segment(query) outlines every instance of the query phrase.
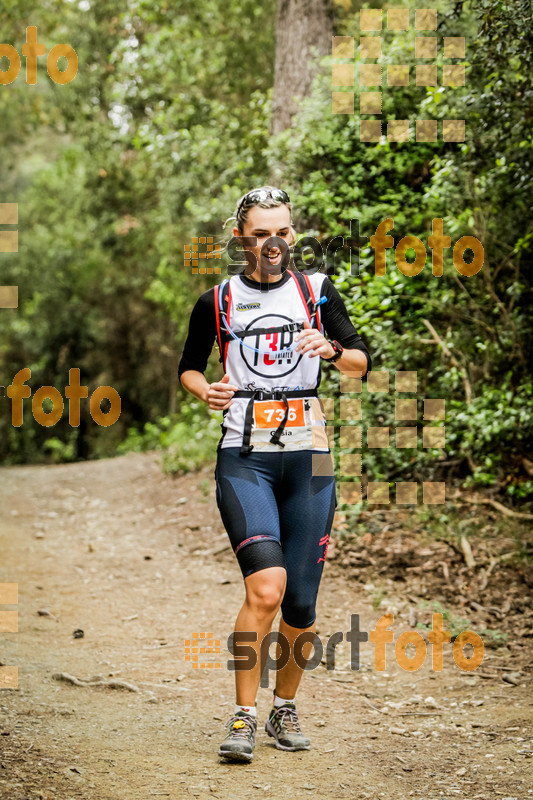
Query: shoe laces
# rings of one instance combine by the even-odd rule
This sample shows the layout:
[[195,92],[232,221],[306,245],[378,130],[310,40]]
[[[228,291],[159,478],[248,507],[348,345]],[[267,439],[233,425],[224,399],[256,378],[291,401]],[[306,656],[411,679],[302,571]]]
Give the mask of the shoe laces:
[[[250,715],[237,714],[232,716],[227,724],[228,729],[232,736],[236,737],[249,738],[250,732],[254,733],[256,719]],[[239,728],[233,728],[233,725],[237,719],[245,723],[245,727]]]
[[300,726],[297,712],[295,707],[287,706],[280,706],[275,712],[278,716],[281,725],[286,725],[286,727],[293,730],[298,733],[302,733]]

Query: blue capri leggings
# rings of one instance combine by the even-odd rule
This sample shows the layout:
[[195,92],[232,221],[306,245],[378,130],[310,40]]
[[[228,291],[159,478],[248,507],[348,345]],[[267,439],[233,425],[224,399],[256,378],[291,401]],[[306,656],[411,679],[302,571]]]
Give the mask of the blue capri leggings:
[[285,567],[287,574],[286,590],[281,606],[282,617],[291,627],[308,628],[316,618],[315,606],[335,510],[337,504],[331,454],[309,450],[282,452],[252,452],[246,457],[240,456],[240,447],[218,449],[215,473],[217,505],[244,578],[257,571],[274,566]]

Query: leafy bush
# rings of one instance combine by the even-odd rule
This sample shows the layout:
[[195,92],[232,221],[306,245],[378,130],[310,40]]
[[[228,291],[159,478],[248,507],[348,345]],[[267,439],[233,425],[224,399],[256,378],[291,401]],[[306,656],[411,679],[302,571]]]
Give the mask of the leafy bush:
[[141,432],[135,428],[130,428],[127,437],[117,448],[117,453],[122,454],[129,451],[144,452],[151,450],[162,450],[162,461],[163,471],[170,474],[177,473],[181,474],[197,470],[215,459],[216,447],[221,435],[220,425],[222,420],[222,413],[210,411],[203,403],[196,401],[182,407],[182,413],[173,417],[159,417],[155,423],[146,422]]
[[[392,249],[388,250],[384,275],[375,274],[375,252],[367,243],[350,256],[347,245],[336,254],[333,279],[344,300],[350,316],[372,354],[373,369],[390,371],[390,393],[363,393],[363,427],[389,427],[389,448],[366,448],[363,440],[363,473],[371,481],[388,481],[393,494],[395,481],[439,480],[469,486],[484,486],[505,494],[510,506],[532,498],[529,462],[533,429],[531,406],[531,235],[525,188],[530,185],[533,141],[520,124],[521,107],[531,97],[530,68],[533,50],[524,32],[531,20],[530,3],[486,0],[479,5],[444,3],[439,12],[439,32],[445,36],[465,36],[467,41],[476,40],[475,57],[466,65],[466,85],[458,91],[410,86],[384,97],[383,118],[408,119],[467,119],[465,143],[435,142],[392,142],[384,137],[372,145],[361,141],[357,116],[323,113],[331,104],[331,60],[328,56],[291,129],[271,143],[271,160],[283,165],[300,230],[325,242],[338,235],[349,241],[351,220],[358,220],[361,237],[372,236],[381,221],[392,217],[394,248],[405,235],[417,236],[426,246],[426,263],[419,275],[407,276],[398,269]],[[417,371],[418,418],[406,424],[419,427],[417,449],[397,449],[394,445],[394,371]],[[463,236],[475,236],[484,248],[485,261],[480,271],[469,277],[458,272],[452,256],[455,243]],[[443,250],[443,275],[434,276],[428,240],[434,219],[441,219],[452,246]],[[386,54],[394,64],[412,55],[412,35],[387,33]],[[422,447],[421,426],[445,424],[446,450]],[[446,399],[446,420],[436,422],[424,421],[422,398]],[[339,376],[335,368],[326,368],[320,389],[324,396],[339,397]],[[356,30],[358,11],[352,12],[339,34]],[[518,105],[506,86],[515,85]],[[337,417],[335,426],[349,424]],[[493,106],[502,107],[495,116]]]

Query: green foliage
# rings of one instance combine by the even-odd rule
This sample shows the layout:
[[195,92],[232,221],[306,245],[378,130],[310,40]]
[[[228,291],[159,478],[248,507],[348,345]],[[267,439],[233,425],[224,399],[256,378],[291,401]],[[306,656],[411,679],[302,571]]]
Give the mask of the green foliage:
[[[451,643],[464,631],[468,631],[472,630],[470,622],[465,618],[456,616],[449,610],[443,607],[439,601],[428,601],[422,600],[418,603],[418,607],[422,609],[429,609],[433,613],[437,613],[442,615],[442,623],[444,630],[448,630],[451,634]],[[497,648],[507,642],[508,634],[496,629],[483,628],[473,632],[482,638],[484,647]],[[425,624],[418,621],[416,628],[423,630],[432,630],[432,623]]]
[[[364,471],[369,480],[388,481],[393,493],[395,480],[460,480],[464,486],[506,487],[507,501],[531,499],[531,482],[523,464],[533,441],[531,406],[531,241],[533,237],[526,194],[531,182],[532,136],[522,123],[524,108],[531,108],[531,40],[526,31],[531,22],[531,4],[502,2],[446,3],[439,7],[439,36],[466,36],[466,87],[402,87],[384,94],[383,117],[414,120],[419,118],[466,119],[466,143],[433,142],[368,144],[360,142],[357,116],[320,114],[331,103],[330,57],[324,59],[312,93],[303,103],[294,127],[271,144],[271,160],[282,163],[298,207],[296,216],[307,231],[325,242],[339,235],[349,240],[351,218],[359,220],[361,236],[372,236],[381,220],[393,218],[394,247],[403,236],[415,235],[426,244],[435,218],[441,219],[452,246],[444,251],[443,276],[433,276],[430,252],[423,271],[412,278],[401,273],[391,250],[387,251],[385,276],[375,275],[374,250],[367,244],[361,248],[359,266],[346,247],[337,254],[333,279],[344,298],[350,316],[371,351],[374,370],[389,370],[392,394],[368,393],[363,383],[364,428],[389,426],[390,448],[363,448]],[[418,376],[418,419],[402,425],[436,424],[424,422],[422,398],[446,398],[446,452],[423,447],[420,435],[417,449],[394,448],[394,371],[415,370]],[[484,246],[485,262],[480,272],[467,278],[459,273],[452,261],[453,246],[463,236],[475,236]],[[408,63],[412,56],[414,31],[407,34],[384,31],[383,63]],[[324,396],[339,397],[338,371],[327,367],[321,386]],[[340,34],[351,35],[357,28],[358,10],[344,19]],[[496,45],[491,37],[493,20],[497,31]],[[337,416],[334,425],[348,424]],[[355,88],[355,108],[360,101]]]
[[[364,448],[364,470],[370,480],[394,481],[444,480],[500,492],[511,507],[530,499],[533,487],[526,466],[532,442],[531,387],[532,224],[530,214],[532,163],[531,4],[525,0],[444,0],[439,6],[439,36],[466,37],[465,87],[400,87],[383,91],[383,119],[428,119],[466,119],[466,142],[458,143],[438,142],[360,142],[358,116],[331,114],[331,58],[317,65],[317,78],[292,127],[274,139],[269,135],[274,74],[276,2],[199,0],[194,6],[160,0],[107,0],[86,4],[52,0],[40,5],[6,0],[0,15],[0,40],[22,48],[26,25],[34,24],[47,49],[61,41],[71,43],[79,57],[79,73],[68,86],[54,85],[39,60],[37,85],[27,86],[22,75],[0,93],[3,141],[0,175],[0,201],[19,202],[20,253],[2,255],[1,283],[19,285],[19,309],[0,311],[0,378],[4,386],[21,367],[30,367],[32,395],[42,385],[54,385],[63,395],[70,368],[79,368],[90,395],[99,385],[113,386],[121,397],[121,417],[112,427],[98,427],[90,415],[88,400],[82,400],[80,427],[70,427],[67,409],[52,431],[36,423],[26,399],[23,425],[15,430],[7,414],[0,416],[0,463],[109,457],[126,449],[164,448],[169,471],[191,469],[212,456],[219,433],[215,419],[178,385],[177,367],[194,301],[219,278],[192,274],[183,264],[184,247],[195,235],[227,240],[231,226],[222,228],[241,192],[276,175],[294,200],[296,228],[326,243],[336,235],[348,239],[350,220],[359,219],[361,236],[371,236],[382,219],[394,218],[393,241],[412,234],[427,244],[435,217],[441,219],[452,246],[444,249],[443,277],[433,276],[429,252],[424,270],[413,278],[402,274],[388,249],[385,276],[375,276],[373,248],[362,246],[357,264],[345,248],[336,255],[334,279],[379,371],[415,370],[418,375],[418,426],[425,425],[422,398],[446,398],[446,450]],[[478,274],[465,278],[452,264],[453,245],[465,235],[477,237],[485,249],[485,264]],[[394,446],[393,394],[368,394],[363,384],[364,426],[388,426]],[[415,29],[399,33],[383,28],[383,63],[413,63]],[[355,35],[360,4],[334,5],[336,35]],[[322,393],[339,397],[339,373],[334,366],[323,368]],[[205,373],[210,382],[222,375],[215,350]]]
[[532,402],[532,387],[530,383],[521,385],[513,391],[510,374],[504,377],[504,387],[489,387],[479,396],[473,399],[467,409],[456,403],[457,411],[453,414],[449,438],[448,455],[453,458],[457,455],[469,456],[475,469],[465,482],[466,486],[492,485],[496,478],[507,484],[506,494],[520,498],[532,497],[533,481],[519,480],[516,473],[505,476],[505,468],[511,463],[512,453],[528,452],[532,438],[531,406]]
[[222,419],[222,412],[206,412],[206,408],[198,402],[193,402],[184,408],[183,414],[158,418],[155,423],[146,422],[141,430],[131,427],[125,440],[117,446],[117,455],[130,451],[141,452],[152,450],[163,450],[162,464],[164,472],[182,474],[198,470],[207,463],[214,462],[217,443],[221,434],[220,426]]
[[[47,46],[68,41],[78,54],[79,73],[69,85],[53,85],[39,60],[37,85],[29,88],[21,78],[0,93],[3,128],[3,149],[0,164],[0,200],[19,202],[20,253],[2,255],[1,283],[19,285],[19,309],[0,311],[0,375],[5,386],[23,365],[32,368],[30,387],[67,385],[69,368],[79,368],[90,395],[99,385],[111,385],[121,396],[121,418],[108,429],[94,424],[87,401],[82,401],[80,426],[74,435],[75,459],[112,456],[129,429],[142,430],[144,424],[172,414],[190,401],[177,382],[177,368],[192,305],[209,283],[183,267],[183,248],[193,235],[220,234],[220,221],[228,217],[243,186],[262,180],[267,166],[263,152],[268,135],[273,68],[275,3],[203,1],[190,8],[164,0],[81,4],[52,0],[37,11],[34,5],[9,3],[0,15],[1,41],[23,45],[26,24],[37,24],[38,38]],[[0,461],[12,463],[47,460],[45,444],[51,432],[36,425],[26,401],[23,426],[14,433],[6,416],[0,417]],[[72,433],[66,412],[54,429],[55,436],[66,443]],[[213,380],[219,369],[214,356],[206,375]]]
[[71,441],[65,443],[57,437],[50,437],[44,444],[44,451],[49,452],[54,463],[60,463],[72,461],[74,460],[75,452],[75,444],[71,436]]
[[167,441],[162,463],[164,472],[182,474],[197,470],[211,462],[214,469],[214,463],[216,455],[216,446],[221,434],[220,427],[220,422],[216,417],[212,417],[206,425],[192,426],[184,422],[177,423],[170,433]]
[[141,430],[134,428],[130,428],[125,439],[117,446],[117,455],[121,455],[129,452],[145,452],[163,448],[168,442],[168,432],[172,424],[169,417],[161,417],[154,423],[150,422],[146,422]]

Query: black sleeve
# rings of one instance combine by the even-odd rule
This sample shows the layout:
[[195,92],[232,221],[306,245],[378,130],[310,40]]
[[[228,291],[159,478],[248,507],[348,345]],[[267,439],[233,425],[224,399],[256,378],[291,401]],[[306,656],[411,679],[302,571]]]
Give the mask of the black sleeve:
[[332,281],[327,276],[322,285],[322,294],[328,298],[326,303],[320,306],[323,324],[328,337],[338,341],[345,349],[360,349],[366,354],[368,364],[365,376],[372,368],[371,358],[366,345],[352,323],[342,298]]
[[204,373],[217,335],[214,298],[214,288],[211,288],[199,297],[191,313],[188,334],[178,367],[178,376],[181,383],[181,375],[184,371],[192,369]]

